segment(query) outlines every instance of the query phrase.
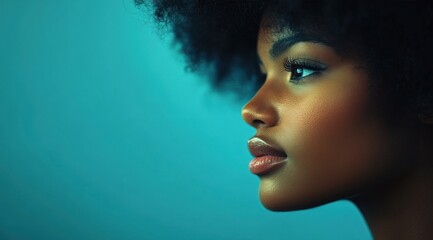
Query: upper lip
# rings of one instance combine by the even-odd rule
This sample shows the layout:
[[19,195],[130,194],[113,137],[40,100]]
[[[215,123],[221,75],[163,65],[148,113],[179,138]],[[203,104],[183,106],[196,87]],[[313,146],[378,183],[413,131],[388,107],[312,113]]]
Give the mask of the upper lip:
[[287,156],[285,152],[276,148],[272,146],[262,139],[258,137],[252,137],[248,142],[248,148],[250,152],[253,156],[258,157],[267,155],[272,156],[281,156],[285,157]]

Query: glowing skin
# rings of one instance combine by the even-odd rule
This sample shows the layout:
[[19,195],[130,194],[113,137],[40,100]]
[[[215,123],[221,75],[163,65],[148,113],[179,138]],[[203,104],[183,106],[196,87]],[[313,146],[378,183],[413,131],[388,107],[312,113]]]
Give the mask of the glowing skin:
[[[265,207],[272,210],[291,210],[308,208],[355,194],[369,182],[388,171],[391,151],[395,147],[390,134],[386,132],[371,110],[368,104],[367,85],[368,77],[366,73],[356,62],[340,57],[330,46],[309,40],[297,42],[275,56],[273,49],[275,43],[291,34],[273,34],[271,28],[261,27],[258,38],[258,54],[262,63],[261,67],[266,76],[266,82],[252,99],[245,105],[242,114],[246,122],[257,129],[256,136],[264,140],[275,148],[282,150],[288,155],[288,161],[284,166],[260,177],[260,198]],[[317,63],[327,69],[317,71],[305,68],[296,70],[303,72],[302,82],[297,84],[292,80],[294,71],[290,71],[285,64],[287,58]]]
[[[260,199],[264,206],[270,210],[281,211],[310,208],[341,199],[348,199],[358,206],[366,219],[375,239],[433,239],[433,161],[432,118],[420,118],[421,124],[392,127],[379,117],[369,98],[367,84],[370,79],[364,68],[351,58],[343,58],[330,46],[308,37],[300,37],[290,31],[276,33],[269,27],[265,17],[259,32],[257,49],[261,64],[261,68],[266,77],[266,81],[255,95],[243,108],[242,115],[245,121],[256,129],[255,135],[277,151],[286,153],[287,158],[280,166],[260,174]],[[290,41],[280,40],[289,37]]]

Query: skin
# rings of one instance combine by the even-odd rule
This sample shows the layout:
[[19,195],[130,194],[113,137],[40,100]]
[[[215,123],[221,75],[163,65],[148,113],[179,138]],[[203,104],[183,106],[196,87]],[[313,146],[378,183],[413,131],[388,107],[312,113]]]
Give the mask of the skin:
[[[333,48],[323,43],[312,41],[300,41],[289,47],[276,56],[272,56],[272,48],[280,39],[296,35],[290,31],[275,33],[265,15],[262,22],[258,36],[257,52],[261,62],[261,68],[267,79],[255,96],[243,107],[242,116],[247,123],[256,129],[255,136],[261,138],[275,148],[284,151],[288,157],[286,164],[275,170],[260,176],[260,198],[263,205],[272,211],[289,211],[310,208],[341,199],[350,200],[358,206],[365,217],[375,239],[433,239],[433,211],[431,205],[433,201],[432,133],[431,118],[425,118],[412,128],[402,125],[398,128],[388,126],[384,120],[380,118],[369,98],[367,85],[369,77],[365,69],[353,58],[339,56]],[[290,79],[296,74],[284,68],[284,62],[287,57],[295,59],[302,58],[316,61],[326,66],[326,70],[315,71],[304,68],[305,77],[297,84]]]

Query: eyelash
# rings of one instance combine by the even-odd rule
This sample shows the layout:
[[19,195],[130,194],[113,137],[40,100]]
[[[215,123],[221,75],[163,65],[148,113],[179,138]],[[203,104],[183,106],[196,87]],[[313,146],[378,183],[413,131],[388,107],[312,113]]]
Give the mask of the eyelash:
[[[294,58],[288,57],[284,59],[283,66],[286,71],[291,73],[290,80],[288,80],[294,84],[302,84],[305,82],[305,78],[307,78],[321,73],[328,68],[327,67],[327,66],[322,63],[319,62],[314,60],[303,58]],[[302,75],[305,69],[306,70],[313,72],[304,77],[292,78],[294,74],[292,71],[295,69],[299,69],[300,67],[302,70]]]

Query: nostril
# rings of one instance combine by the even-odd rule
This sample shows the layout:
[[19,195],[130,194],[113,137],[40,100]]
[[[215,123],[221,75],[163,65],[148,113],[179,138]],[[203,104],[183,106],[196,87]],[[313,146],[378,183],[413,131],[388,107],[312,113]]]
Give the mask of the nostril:
[[262,127],[263,128],[271,127],[277,124],[279,118],[278,114],[276,110],[273,106],[271,106],[264,108],[259,108],[256,106],[250,105],[246,105],[248,106],[244,108],[242,112],[242,116],[245,121],[246,122],[253,127],[256,128]]
[[252,121],[252,125],[256,127],[260,126],[261,125],[265,124],[265,122],[261,120],[257,119],[255,119]]
[[267,128],[275,126],[279,120],[279,114],[274,102],[268,95],[272,94],[272,92],[264,92],[263,86],[260,91],[243,107],[242,112],[242,116],[246,123],[250,125],[255,128]]

